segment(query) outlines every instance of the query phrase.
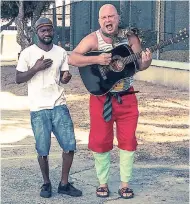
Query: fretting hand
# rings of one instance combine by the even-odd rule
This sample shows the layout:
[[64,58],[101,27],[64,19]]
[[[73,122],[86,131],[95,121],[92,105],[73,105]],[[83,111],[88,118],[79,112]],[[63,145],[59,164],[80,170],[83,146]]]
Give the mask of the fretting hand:
[[147,47],[145,51],[142,51],[142,63],[143,67],[149,67],[151,63],[152,59],[152,53],[151,52]]

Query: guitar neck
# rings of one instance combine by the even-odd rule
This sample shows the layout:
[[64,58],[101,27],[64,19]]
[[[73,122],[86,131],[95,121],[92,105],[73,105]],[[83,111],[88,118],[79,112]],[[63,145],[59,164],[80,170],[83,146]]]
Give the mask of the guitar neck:
[[[152,53],[157,50],[162,48],[171,44],[172,44],[176,43],[174,41],[175,38],[170,38],[172,39],[169,39],[165,41],[160,42],[160,43],[155,45],[148,48]],[[141,55],[142,51],[137,53],[132,54],[127,57],[123,58],[124,61],[123,62],[125,65],[130,63],[133,62],[134,62],[141,58]]]

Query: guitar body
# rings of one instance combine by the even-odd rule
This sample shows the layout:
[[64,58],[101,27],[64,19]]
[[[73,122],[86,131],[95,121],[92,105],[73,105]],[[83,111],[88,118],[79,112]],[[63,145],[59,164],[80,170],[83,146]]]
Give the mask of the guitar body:
[[[108,66],[103,66],[96,64],[83,67],[79,67],[79,72],[83,82],[87,90],[92,94],[98,96],[103,95],[110,91],[118,82],[125,78],[133,76],[136,72],[137,66],[138,68],[138,64],[136,61],[130,63],[125,66],[124,67],[122,71],[113,71],[113,64],[111,68],[108,64]],[[132,51],[127,44],[122,44],[108,52],[96,51],[90,52],[85,54],[85,56],[97,56],[103,53],[110,53],[112,54],[112,58],[114,58],[114,56],[126,57],[134,53]],[[102,70],[108,70],[104,73],[102,73],[101,69]]]
[[[104,65],[104,66],[96,64],[78,68],[83,82],[87,90],[92,94],[98,96],[103,95],[107,93],[119,82],[123,79],[130,77],[134,75],[138,69],[138,65],[137,60],[141,58],[141,51],[137,53],[134,54],[131,49],[127,44],[123,43],[122,43],[110,51],[106,52],[100,51],[95,51],[84,54],[87,56],[97,56],[103,53],[111,53],[112,55],[112,59],[109,65],[108,66]],[[183,40],[189,38],[189,33],[188,33],[186,28],[181,31],[176,36],[165,41],[161,41],[161,42],[153,46],[149,47],[149,51],[153,52],[156,50],[160,49],[171,44],[178,43]]]

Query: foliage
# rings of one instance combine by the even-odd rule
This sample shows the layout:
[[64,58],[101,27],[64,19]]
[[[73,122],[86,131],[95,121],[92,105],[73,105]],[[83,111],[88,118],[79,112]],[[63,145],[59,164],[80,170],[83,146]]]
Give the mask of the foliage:
[[[19,1],[1,1],[1,18],[4,20],[8,20],[17,17],[19,12]],[[27,19],[32,18],[34,13],[34,10],[37,8],[40,1],[24,1],[24,18]],[[43,12],[47,10],[52,2],[53,1],[43,1],[45,2],[44,7],[42,11]]]
[[18,13],[18,7],[16,1],[2,1],[1,4],[1,17],[3,20],[7,20],[17,17]]
[[[17,1],[2,1],[1,4],[1,19],[9,21],[6,25],[1,26],[1,31],[5,29],[10,25],[11,25],[13,21],[15,22],[17,29],[17,43],[21,46],[21,50],[25,49],[27,47],[32,44],[32,40],[34,35],[34,25],[36,21],[41,15],[41,14],[49,9],[50,4],[54,2],[55,1],[28,1],[21,0]],[[32,26],[29,26],[28,22],[30,22]]]

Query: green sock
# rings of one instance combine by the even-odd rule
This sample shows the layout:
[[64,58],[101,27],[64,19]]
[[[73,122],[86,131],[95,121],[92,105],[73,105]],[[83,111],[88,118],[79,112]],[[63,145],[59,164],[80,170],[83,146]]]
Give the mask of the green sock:
[[100,184],[107,184],[109,175],[110,163],[110,152],[100,153],[93,152],[94,157],[95,161],[95,166],[98,179]]
[[123,150],[120,149],[120,177],[122,182],[126,182],[128,183],[132,177],[132,172],[134,159],[134,155],[135,151],[131,151]]

